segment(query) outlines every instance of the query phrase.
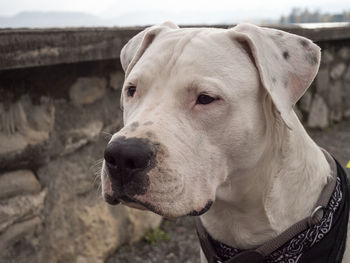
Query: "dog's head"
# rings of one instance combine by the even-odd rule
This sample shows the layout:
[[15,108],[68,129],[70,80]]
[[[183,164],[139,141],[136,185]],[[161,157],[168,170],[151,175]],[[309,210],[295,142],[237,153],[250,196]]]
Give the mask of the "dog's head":
[[254,166],[261,156],[266,145],[266,131],[268,126],[263,103],[268,98],[285,126],[292,129],[296,118],[292,107],[306,90],[315,76],[318,69],[320,58],[320,49],[308,39],[273,29],[261,28],[247,24],[242,24],[228,30],[204,28],[191,28],[181,29],[169,22],[158,26],[147,28],[129,41],[121,52],[121,60],[125,75],[125,82],[122,91],[121,103],[124,110],[124,127],[114,135],[106,147],[102,172],[102,191],[107,202],[114,204],[121,202],[134,207],[150,210],[166,217],[176,217],[186,215],[199,215],[205,212],[215,200],[218,188],[233,171],[239,171]]

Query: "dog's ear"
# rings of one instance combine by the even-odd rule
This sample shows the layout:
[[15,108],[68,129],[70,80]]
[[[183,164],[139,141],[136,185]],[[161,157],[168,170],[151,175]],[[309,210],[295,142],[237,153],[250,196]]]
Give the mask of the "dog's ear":
[[153,41],[156,36],[163,30],[167,28],[171,28],[175,29],[179,27],[171,22],[166,22],[162,24],[146,28],[131,39],[128,42],[123,48],[121,52],[120,59],[126,77],[130,72],[131,70],[149,46]]
[[238,41],[242,41],[247,43],[259,73],[262,84],[271,97],[273,102],[287,126],[291,129],[293,107],[309,86],[315,77],[319,67],[320,61],[320,48],[311,41],[303,37],[278,30],[258,27],[250,24],[241,24],[229,30],[231,37]]

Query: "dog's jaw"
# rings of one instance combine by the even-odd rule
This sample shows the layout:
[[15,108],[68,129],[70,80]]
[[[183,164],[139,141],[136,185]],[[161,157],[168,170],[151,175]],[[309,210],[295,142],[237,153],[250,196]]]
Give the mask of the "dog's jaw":
[[[292,130],[285,127],[281,130],[279,136],[283,136],[283,140],[279,138],[269,138],[269,146],[264,153],[263,158],[251,169],[240,171],[239,175],[231,174],[226,185],[230,185],[230,189],[223,187],[218,189],[217,196],[225,197],[225,199],[217,198],[212,207],[207,213],[201,216],[203,224],[212,237],[230,246],[242,249],[249,249],[261,245],[279,234],[289,227],[305,217],[309,216],[330,174],[330,168],[320,148],[313,142],[296,117]],[[279,140],[280,144],[276,144]]]

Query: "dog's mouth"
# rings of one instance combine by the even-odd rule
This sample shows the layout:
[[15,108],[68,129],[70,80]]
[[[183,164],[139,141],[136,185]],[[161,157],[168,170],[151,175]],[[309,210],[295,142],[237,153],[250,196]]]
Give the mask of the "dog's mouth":
[[122,204],[128,206],[132,208],[135,208],[141,210],[150,210],[147,206],[147,205],[135,199],[131,198],[127,196],[123,196],[119,199]]
[[[117,196],[119,197],[111,196],[105,193],[105,200],[108,204],[113,205],[117,205],[120,203],[129,207],[141,210],[144,210],[153,212],[170,220],[175,220],[178,216],[174,217],[174,216],[164,214],[159,208],[149,203],[145,202],[143,202],[134,198],[125,195]],[[213,203],[210,199],[205,206],[202,209],[198,210],[194,210],[182,216],[199,216],[207,212],[211,207]]]
[[113,205],[118,205],[120,202],[116,197],[106,194],[105,193],[104,198],[105,200],[108,204]]
[[117,205],[120,203],[127,206],[141,210],[149,210],[153,212],[161,215],[151,204],[145,203],[138,200],[125,195],[119,196],[117,197],[106,194],[104,196],[107,203],[111,205]]

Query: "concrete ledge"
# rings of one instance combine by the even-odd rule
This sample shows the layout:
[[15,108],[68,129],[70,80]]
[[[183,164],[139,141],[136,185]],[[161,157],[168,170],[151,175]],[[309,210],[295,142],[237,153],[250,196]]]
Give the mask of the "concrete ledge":
[[[118,59],[122,47],[130,38],[142,30],[144,27],[121,28],[116,27],[112,28],[74,28],[52,29],[4,29],[0,30],[0,70],[33,67],[59,64],[101,60],[108,59]],[[308,29],[297,27],[279,27],[279,29],[304,36],[318,42],[350,39],[350,25],[349,27]],[[210,27],[228,28],[234,25],[213,25]],[[199,27],[198,25],[193,27]]]
[[349,40],[350,38],[350,26],[346,26],[342,27],[318,28],[313,29],[297,27],[274,27],[274,28],[283,30],[288,32],[306,37],[314,41],[315,42],[335,41],[344,40]]
[[7,30],[0,30],[0,70],[41,66],[90,61],[119,58],[119,54],[122,47],[131,37],[139,32],[142,28],[73,28],[66,29],[29,29]]

